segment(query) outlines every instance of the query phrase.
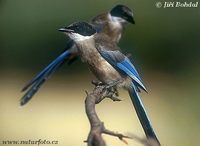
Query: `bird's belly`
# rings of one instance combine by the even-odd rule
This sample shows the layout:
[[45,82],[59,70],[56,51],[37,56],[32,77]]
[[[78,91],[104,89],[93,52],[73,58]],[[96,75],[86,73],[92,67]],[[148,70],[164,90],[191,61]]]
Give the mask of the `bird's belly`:
[[123,77],[115,70],[115,68],[110,65],[100,54],[94,46],[93,46],[89,44],[93,44],[91,42],[89,43],[84,43],[84,45],[79,45],[79,50],[82,61],[86,63],[89,67],[90,69],[97,78],[102,82],[107,84],[112,83],[115,81],[119,80]]
[[103,58],[101,57],[97,60],[98,61],[94,63],[96,63],[93,67],[93,65],[90,67],[92,72],[94,72],[94,73],[99,80],[104,83],[107,83],[108,84],[118,80],[122,78],[120,74]]

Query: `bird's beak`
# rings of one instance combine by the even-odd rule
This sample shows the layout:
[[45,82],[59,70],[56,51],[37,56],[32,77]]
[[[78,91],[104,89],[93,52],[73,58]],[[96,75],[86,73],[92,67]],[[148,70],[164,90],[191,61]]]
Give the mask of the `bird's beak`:
[[133,18],[133,16],[130,16],[127,21],[130,23],[135,24],[135,22]]
[[59,29],[58,30],[58,31],[70,33],[74,31],[73,30],[66,28],[61,28]]

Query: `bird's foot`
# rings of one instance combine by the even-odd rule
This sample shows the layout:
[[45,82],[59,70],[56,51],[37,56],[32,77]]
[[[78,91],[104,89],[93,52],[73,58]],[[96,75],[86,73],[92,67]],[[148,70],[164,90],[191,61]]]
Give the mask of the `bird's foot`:
[[96,86],[100,86],[105,85],[100,81],[96,80],[92,80],[92,84]]
[[109,98],[114,101],[121,101],[120,97],[115,95],[110,95],[112,96],[107,96],[107,98]]
[[119,94],[117,89],[115,85],[115,87],[112,87],[104,84],[99,86],[96,88],[101,88],[101,96],[98,96],[100,97],[96,100],[96,104],[100,103],[100,102],[106,98],[109,98],[114,101],[121,101],[120,97],[119,99]]
[[117,89],[117,84],[121,83],[121,80],[118,80],[113,82],[109,84],[106,84],[101,82],[97,80],[92,80],[92,85],[93,83],[96,87],[97,88],[101,88],[101,92],[102,96],[96,100],[96,104],[100,103],[103,99],[108,98],[109,98],[114,101],[121,101],[121,99],[119,97],[119,93]]
[[117,90],[116,91],[108,91],[108,90],[104,90],[103,88],[101,95],[102,94],[102,96],[100,96],[101,97],[96,100],[96,104],[100,103],[101,101],[104,100],[105,98],[108,98],[111,99],[112,101],[121,101],[120,97],[118,96],[118,92],[116,96],[116,91],[119,92]]
[[116,81],[110,84],[105,86],[103,90],[103,91],[107,93],[106,96],[106,98],[109,98],[114,101],[121,101],[120,96],[119,98],[119,93],[117,89],[117,84],[121,82],[122,81]]

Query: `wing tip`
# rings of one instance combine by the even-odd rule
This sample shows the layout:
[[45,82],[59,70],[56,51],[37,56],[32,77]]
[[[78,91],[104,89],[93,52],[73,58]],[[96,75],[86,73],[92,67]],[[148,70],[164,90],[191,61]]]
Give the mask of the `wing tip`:
[[147,93],[148,93],[147,88],[143,85],[142,84],[142,89]]

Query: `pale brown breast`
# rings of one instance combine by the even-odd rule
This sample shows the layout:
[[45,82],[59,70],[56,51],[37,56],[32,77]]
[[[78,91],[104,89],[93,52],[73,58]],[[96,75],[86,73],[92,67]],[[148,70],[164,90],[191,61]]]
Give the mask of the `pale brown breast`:
[[87,40],[89,41],[84,41],[84,43],[79,44],[79,49],[82,61],[88,64],[90,69],[99,80],[104,83],[108,83],[112,82],[121,78],[121,75],[105,60],[100,54],[95,47],[95,46],[92,41],[93,40]]

